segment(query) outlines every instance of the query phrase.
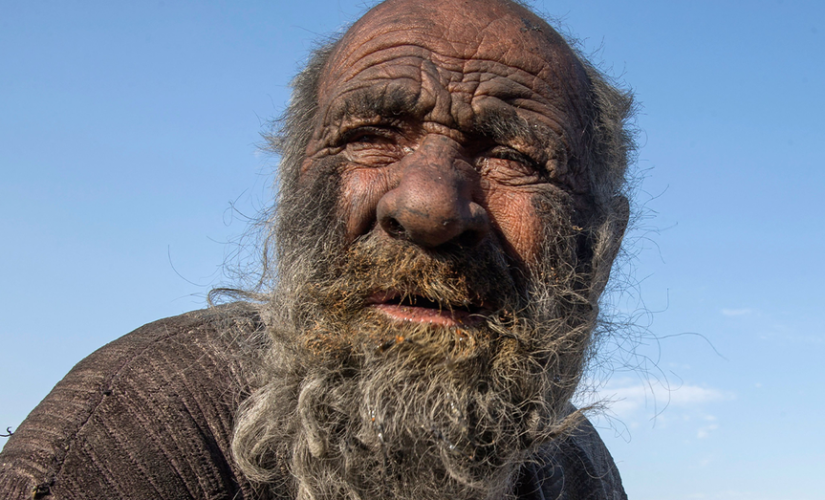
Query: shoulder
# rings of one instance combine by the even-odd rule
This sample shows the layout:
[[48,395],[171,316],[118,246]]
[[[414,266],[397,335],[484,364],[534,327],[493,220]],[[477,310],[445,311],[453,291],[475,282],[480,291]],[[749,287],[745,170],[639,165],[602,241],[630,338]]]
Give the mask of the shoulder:
[[260,320],[251,305],[233,304],[190,313],[150,323],[106,345],[76,365],[22,423],[0,454],[0,497],[9,498],[223,498],[222,492],[238,492],[245,487],[227,459],[235,408],[248,383],[264,338]]
[[524,485],[534,492],[526,498],[541,498],[563,500],[628,500],[616,464],[596,430],[586,417],[582,416],[576,427],[568,434],[558,439],[546,447],[532,466],[532,474],[535,479],[532,485]]

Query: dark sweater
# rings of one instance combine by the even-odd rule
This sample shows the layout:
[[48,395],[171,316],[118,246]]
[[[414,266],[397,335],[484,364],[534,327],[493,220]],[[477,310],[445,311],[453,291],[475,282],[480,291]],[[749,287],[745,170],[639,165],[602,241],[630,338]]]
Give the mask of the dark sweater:
[[[77,365],[29,415],[6,444],[0,456],[0,500],[34,499],[250,499],[262,497],[234,465],[229,451],[234,415],[240,401],[248,394],[251,375],[265,344],[260,341],[261,320],[249,306],[237,304],[194,312],[148,324],[96,351]],[[615,500],[626,499],[615,465],[592,426],[585,421],[572,436],[549,446],[540,464],[526,467],[519,485],[519,496],[524,499]]]

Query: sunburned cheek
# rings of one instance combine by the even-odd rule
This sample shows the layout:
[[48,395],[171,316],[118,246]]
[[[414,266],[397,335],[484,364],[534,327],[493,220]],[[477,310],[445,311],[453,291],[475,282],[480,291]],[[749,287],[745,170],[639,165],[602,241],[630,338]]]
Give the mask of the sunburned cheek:
[[339,216],[346,222],[347,238],[351,240],[368,232],[374,223],[377,204],[386,189],[387,181],[382,173],[374,169],[355,169],[345,171],[341,176],[341,185],[340,198],[338,206]]
[[539,257],[543,234],[543,224],[534,207],[532,194],[522,193],[518,195],[507,195],[489,196],[488,201],[488,210],[493,217],[496,225],[510,251],[514,252],[517,259],[525,263],[535,263]]

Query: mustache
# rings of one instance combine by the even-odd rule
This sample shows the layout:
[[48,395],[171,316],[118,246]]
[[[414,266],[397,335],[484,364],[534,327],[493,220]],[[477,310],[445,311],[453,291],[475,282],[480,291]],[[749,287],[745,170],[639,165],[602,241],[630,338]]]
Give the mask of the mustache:
[[352,313],[378,301],[392,301],[400,304],[449,310],[488,311],[515,310],[525,305],[526,298],[520,282],[524,280],[520,267],[515,265],[498,246],[488,240],[471,249],[456,247],[437,252],[427,250],[403,240],[393,239],[374,231],[348,245],[346,252],[332,252],[339,257],[323,259],[328,263],[308,291],[317,304],[328,310]]

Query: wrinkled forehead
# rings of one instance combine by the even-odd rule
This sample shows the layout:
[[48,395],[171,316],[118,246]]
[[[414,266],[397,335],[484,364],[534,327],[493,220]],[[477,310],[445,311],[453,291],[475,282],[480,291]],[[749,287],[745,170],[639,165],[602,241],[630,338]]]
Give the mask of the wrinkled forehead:
[[376,6],[350,28],[332,53],[320,82],[319,101],[334,97],[338,90],[365,70],[372,69],[388,61],[396,61],[404,52],[418,56],[425,54],[437,64],[457,72],[472,68],[474,62],[500,66],[502,72],[515,71],[535,80],[531,86],[536,91],[556,100],[561,96],[568,101],[580,98],[587,83],[587,76],[580,62],[560,35],[544,21],[522,7],[506,0],[389,0]]

